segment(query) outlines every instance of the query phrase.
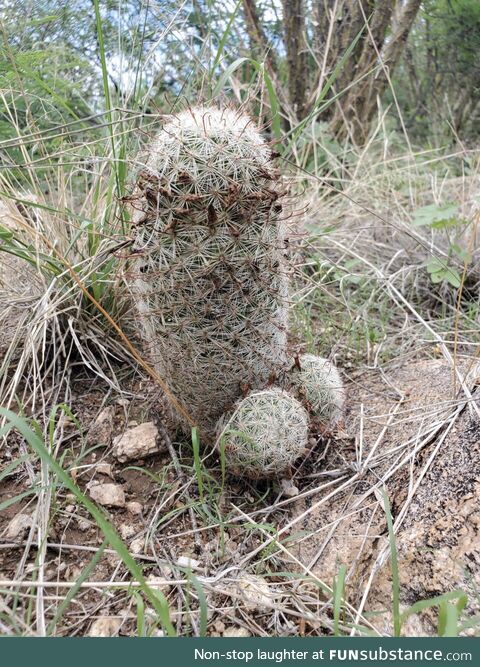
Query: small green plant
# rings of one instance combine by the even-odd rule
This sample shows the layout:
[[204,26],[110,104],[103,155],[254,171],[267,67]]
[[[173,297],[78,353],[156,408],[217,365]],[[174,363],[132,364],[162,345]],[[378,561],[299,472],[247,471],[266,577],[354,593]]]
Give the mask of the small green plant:
[[461,277],[458,271],[453,267],[448,265],[447,261],[436,258],[431,258],[427,263],[426,267],[430,277],[431,281],[435,284],[445,281],[447,282],[455,288],[459,288],[461,284]]
[[458,225],[458,207],[452,203],[446,203],[448,204],[440,205],[432,204],[421,207],[416,210],[412,222],[413,226],[416,227],[428,226],[434,229],[443,229]]
[[[452,202],[441,205],[431,204],[417,209],[412,220],[412,226],[417,227],[427,227],[432,230],[459,231],[466,225],[466,221],[459,217],[458,206]],[[446,282],[455,288],[460,288],[462,280],[459,272],[452,264],[452,259],[455,258],[465,264],[471,263],[471,255],[467,249],[461,247],[458,243],[449,240],[446,258],[431,257],[427,263],[426,268],[431,280],[435,284]]]

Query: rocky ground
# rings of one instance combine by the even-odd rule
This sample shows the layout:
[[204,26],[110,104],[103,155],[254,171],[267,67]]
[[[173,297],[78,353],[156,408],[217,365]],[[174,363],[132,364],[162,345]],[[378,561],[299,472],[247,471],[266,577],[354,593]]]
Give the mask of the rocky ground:
[[[480,371],[475,359],[460,355],[453,360],[442,343],[426,343],[381,363],[370,354],[370,365],[352,364],[345,374],[348,395],[346,421],[332,437],[311,433],[309,454],[297,464],[291,478],[257,483],[223,474],[216,453],[205,452],[201,465],[194,461],[191,443],[183,439],[171,443],[159,419],[161,398],[151,381],[124,373],[120,392],[83,368],[72,376],[68,403],[73,413],[59,412],[54,454],[82,492],[102,507],[151,585],[167,597],[176,633],[221,636],[319,635],[333,631],[331,586],[344,565],[346,573],[341,632],[393,634],[392,575],[384,493],[388,495],[395,530],[402,612],[414,604],[459,589],[467,595],[466,619],[480,614],[480,539],[479,535],[480,451]],[[15,432],[10,433],[0,453],[0,618],[10,618],[6,631],[23,634],[94,635],[163,634],[157,616],[130,585],[131,576],[117,553],[105,544],[103,533],[80,501],[40,466],[38,459]],[[9,309],[0,329],[0,351],[3,356],[14,338],[21,335],[30,300],[43,292],[30,265],[9,255],[0,263],[0,306]],[[438,607],[408,616],[401,631],[408,636],[436,634]],[[12,225],[12,210],[0,210],[0,223]],[[46,413],[39,420],[47,433]],[[476,634],[475,623],[463,632]]]
[[[63,460],[79,487],[105,510],[152,585],[166,593],[178,633],[199,632],[201,604],[191,576],[203,587],[208,613],[208,634],[218,635],[322,634],[332,626],[328,589],[342,564],[346,566],[345,619],[384,634],[392,634],[392,587],[383,488],[388,491],[396,533],[402,610],[417,602],[461,587],[468,594],[467,616],[479,614],[480,553],[478,495],[480,478],[480,429],[477,368],[466,360],[458,362],[459,375],[467,378],[464,390],[450,367],[435,351],[431,358],[401,360],[376,369],[353,372],[348,381],[348,415],[340,434],[329,440],[312,438],[312,451],[289,480],[257,485],[229,477],[223,486],[216,456],[206,456],[202,499],[188,443],[169,445],[155,420],[158,395],[149,382],[138,382],[130,387],[133,398],[117,398],[96,380],[78,382],[74,411],[85,431],[82,438],[72,420],[65,422]],[[117,554],[109,549],[91,563],[103,540],[100,530],[75,497],[59,487],[48,509],[48,542],[44,551],[39,547],[37,530],[44,508],[29,495],[8,506],[0,516],[0,589],[4,590],[2,605],[10,607],[16,599],[16,613],[22,619],[36,590],[25,582],[39,578],[39,553],[45,553],[41,575],[47,583],[43,602],[50,620],[73,583],[81,581],[75,597],[57,622],[56,633],[70,635],[131,635],[137,631],[138,598],[128,590],[128,575]],[[402,632],[409,635],[435,634],[437,611],[432,609],[407,619]],[[23,467],[2,481],[0,503],[29,490],[31,478]],[[20,441],[12,435],[2,453],[3,468],[23,452]],[[151,610],[145,610],[152,633],[160,633]]]
[[[480,394],[474,388],[479,379],[478,368],[468,363],[459,364],[463,375],[469,373],[467,384],[473,392],[472,401],[466,397],[449,365],[439,358],[398,364],[392,363],[383,369],[359,374],[350,388],[346,430],[355,435],[355,447],[349,441],[330,449],[323,468],[351,474],[344,482],[345,491],[332,493],[331,488],[298,503],[297,512],[302,518],[297,527],[308,533],[294,551],[298,559],[320,578],[330,582],[342,563],[347,567],[349,601],[358,609],[375,615],[377,625],[388,633],[392,631],[392,584],[388,553],[388,541],[382,489],[385,483],[395,520],[401,591],[401,603],[404,610],[419,600],[428,599],[461,587],[469,596],[468,612],[475,616],[480,610],[480,547],[478,498],[480,477]],[[408,620],[403,631],[407,634],[431,634],[435,632],[436,614],[432,610]]]

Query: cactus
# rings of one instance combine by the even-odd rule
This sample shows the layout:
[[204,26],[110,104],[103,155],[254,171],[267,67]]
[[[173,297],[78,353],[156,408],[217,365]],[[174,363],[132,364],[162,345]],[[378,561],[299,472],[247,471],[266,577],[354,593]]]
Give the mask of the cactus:
[[345,394],[342,381],[337,369],[326,359],[310,354],[304,354],[299,357],[298,364],[292,370],[289,377],[290,385],[290,391],[308,408],[310,412],[326,430],[331,431],[335,429],[343,417]]
[[230,473],[249,477],[254,479],[275,476],[288,473],[296,459],[307,449],[308,441],[309,415],[303,406],[290,394],[277,388],[265,390],[251,393],[238,403],[233,413],[229,418],[223,417],[219,420],[217,427],[217,448],[224,451],[226,467]]
[[204,440],[214,437],[216,420],[250,389],[261,389],[273,382],[288,366],[287,352],[288,272],[285,249],[285,223],[282,219],[271,152],[251,119],[234,111],[200,107],[185,111],[171,118],[150,146],[137,178],[138,204],[134,217],[134,261],[130,284],[152,362],[172,393],[199,426]]

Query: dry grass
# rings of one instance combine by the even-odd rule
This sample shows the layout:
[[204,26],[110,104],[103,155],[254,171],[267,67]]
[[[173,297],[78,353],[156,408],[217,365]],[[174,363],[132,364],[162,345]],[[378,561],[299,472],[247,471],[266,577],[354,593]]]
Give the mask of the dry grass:
[[[394,627],[368,611],[368,598],[378,572],[387,567],[392,545],[385,541],[383,488],[394,489],[396,478],[406,482],[392,509],[394,531],[398,534],[445,442],[467,410],[477,419],[479,408],[473,399],[480,339],[477,252],[479,152],[471,149],[414,152],[386,128],[383,116],[364,150],[335,151],[320,137],[297,142],[283,157],[298,196],[291,206],[307,212],[299,217],[297,285],[292,305],[293,333],[302,350],[335,360],[346,380],[350,407],[349,423],[335,438],[311,434],[309,454],[298,463],[291,480],[256,483],[227,476],[217,453],[199,451],[185,438],[170,444],[168,451],[136,466],[120,466],[112,459],[110,441],[133,421],[142,422],[157,414],[158,384],[141,354],[134,320],[123,287],[122,269],[129,244],[127,197],[131,188],[121,156],[133,155],[160,119],[115,109],[98,118],[99,124],[88,132],[74,124],[39,133],[34,124],[26,134],[11,116],[16,137],[0,147],[18,149],[24,169],[1,171],[1,232],[0,263],[0,343],[4,355],[0,371],[0,405],[17,412],[43,442],[43,449],[34,449],[2,416],[0,578],[0,630],[3,634],[72,636],[89,634],[93,620],[109,616],[114,633],[136,636],[166,632],[170,629],[152,601],[151,590],[164,591],[173,628],[178,635],[223,634],[227,628],[256,635],[391,634]],[[410,406],[408,392],[395,385],[395,371],[420,359],[443,358],[453,376],[455,389],[427,407]],[[126,546],[116,549],[80,496],[94,480],[107,481],[110,475],[127,490],[128,500],[142,503],[142,514],[112,508],[107,518]],[[368,511],[368,528],[354,545],[350,567],[335,579],[320,575],[323,560],[347,521]],[[454,201],[466,223],[443,229],[411,225],[418,207]],[[88,439],[89,428],[106,405],[116,416],[106,447]],[[432,256],[446,262],[461,276],[461,287],[432,282],[426,267]],[[18,514],[28,515],[28,525],[17,541],[7,536],[9,522]],[[383,382],[366,400],[354,400],[370,372]],[[369,554],[361,590],[354,591],[355,568]],[[66,470],[76,489],[68,488],[50,459]],[[129,556],[150,584],[146,588],[128,564]],[[469,252],[464,261],[451,250],[453,243]],[[52,150],[51,138],[61,135],[63,142]],[[457,631],[473,631],[465,625],[459,617]],[[371,552],[372,532],[381,546]],[[389,393],[390,403],[377,402],[380,395]],[[313,551],[301,551],[313,539]]]

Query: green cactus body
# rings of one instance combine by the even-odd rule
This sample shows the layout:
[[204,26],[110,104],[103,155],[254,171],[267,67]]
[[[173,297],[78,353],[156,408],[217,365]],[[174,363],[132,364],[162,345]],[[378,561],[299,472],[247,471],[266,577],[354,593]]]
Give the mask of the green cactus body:
[[332,363],[326,359],[310,354],[304,354],[299,357],[297,366],[292,369],[289,378],[289,385],[292,392],[300,401],[308,407],[310,413],[328,430],[334,430],[343,418],[345,398],[345,392],[339,372]]
[[277,388],[265,390],[251,393],[239,402],[229,418],[223,417],[219,420],[217,427],[217,448],[224,451],[227,469],[230,473],[249,477],[254,479],[281,475],[289,472],[293,464],[308,447],[309,416],[304,407],[290,394]]
[[285,248],[285,224],[281,217],[271,153],[252,120],[231,110],[196,108],[172,117],[151,145],[138,176],[139,206],[134,217],[136,258],[131,285],[152,362],[172,393],[199,426],[204,440],[212,438],[218,417],[249,389],[263,389],[287,368],[288,271]]

